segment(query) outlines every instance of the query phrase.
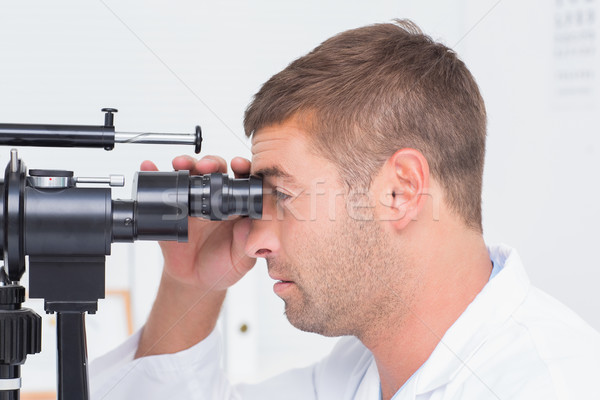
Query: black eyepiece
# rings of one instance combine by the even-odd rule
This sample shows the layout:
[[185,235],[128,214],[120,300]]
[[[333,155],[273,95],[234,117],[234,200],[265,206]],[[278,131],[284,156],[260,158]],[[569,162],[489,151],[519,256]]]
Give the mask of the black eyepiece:
[[232,215],[247,216],[254,219],[260,219],[262,215],[262,179],[252,176],[246,179],[231,179],[226,174],[214,173],[209,175],[191,176],[190,193],[190,216],[206,218],[212,220],[225,220]]
[[166,172],[153,172],[145,171],[137,173],[134,185],[135,201],[117,201],[113,203],[113,241],[124,242],[138,240],[168,240],[187,241],[187,216],[199,217],[216,221],[225,220],[236,215],[258,219],[262,218],[262,179],[254,176],[244,179],[231,179],[225,174],[217,173],[190,177],[188,171]]

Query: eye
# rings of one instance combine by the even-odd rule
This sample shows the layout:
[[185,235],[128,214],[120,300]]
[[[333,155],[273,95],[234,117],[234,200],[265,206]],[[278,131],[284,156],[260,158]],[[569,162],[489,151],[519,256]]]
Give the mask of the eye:
[[290,198],[291,198],[291,196],[276,189],[273,189],[273,193],[274,193],[276,198],[278,202],[280,201],[284,201]]

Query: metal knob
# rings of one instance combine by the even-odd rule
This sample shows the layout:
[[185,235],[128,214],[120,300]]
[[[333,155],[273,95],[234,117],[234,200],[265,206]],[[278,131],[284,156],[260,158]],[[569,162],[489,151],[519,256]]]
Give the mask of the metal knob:
[[112,108],[102,108],[101,111],[106,113],[105,114],[105,119],[104,126],[107,127],[114,127],[114,117],[113,113],[119,112],[118,111],[118,109]]
[[73,187],[75,184],[72,171],[58,170],[30,169],[27,181],[30,186],[37,188],[51,188],[56,189]]

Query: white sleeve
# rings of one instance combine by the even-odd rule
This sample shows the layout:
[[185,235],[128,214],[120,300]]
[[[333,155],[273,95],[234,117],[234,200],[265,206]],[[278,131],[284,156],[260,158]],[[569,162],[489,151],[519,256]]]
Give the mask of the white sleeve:
[[219,332],[215,329],[207,338],[188,349],[177,353],[144,357],[133,360],[142,331],[139,331],[118,347],[105,355],[93,361],[90,366],[90,384],[91,400],[169,399],[238,400],[279,400],[283,398],[291,400],[310,400],[315,398],[314,379],[314,367],[290,371],[277,378],[255,385],[231,386],[221,366],[222,348]]

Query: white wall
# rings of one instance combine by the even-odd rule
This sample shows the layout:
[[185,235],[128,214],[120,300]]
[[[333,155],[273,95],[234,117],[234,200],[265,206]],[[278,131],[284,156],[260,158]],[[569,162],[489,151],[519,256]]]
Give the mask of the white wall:
[[[249,144],[243,134],[241,120],[246,103],[266,79],[331,35],[346,29],[399,17],[413,18],[430,35],[457,49],[475,75],[487,103],[490,126],[484,193],[484,226],[487,240],[505,242],[519,248],[534,282],[560,298],[599,328],[597,284],[600,280],[599,264],[593,254],[600,217],[595,203],[598,193],[595,176],[599,169],[597,123],[598,60],[560,59],[554,55],[555,15],[561,2],[528,1],[369,1],[314,0],[299,2],[264,1],[184,2],[48,1],[3,3],[0,16],[0,122],[101,124],[100,107],[119,107],[115,122],[118,131],[190,132],[199,123],[205,132],[203,154],[218,154],[229,160],[237,155],[250,157]],[[226,364],[234,380],[256,380],[289,366],[306,364],[326,353],[335,340],[297,332],[283,318],[281,301],[272,293],[265,265],[261,262],[229,295],[223,326],[228,347]],[[173,146],[122,146],[112,151],[20,148],[21,156],[29,167],[74,169],[77,175],[124,174],[129,181],[142,159],[153,159],[162,169],[170,169],[170,158],[192,149]],[[117,244],[107,265],[108,288],[128,288],[132,290],[135,327],[142,326],[151,304],[161,270],[160,253],[153,242],[133,245]],[[594,76],[586,85],[592,94],[568,96],[559,95],[558,70],[579,65],[592,65]],[[104,350],[107,339],[90,332],[90,356]],[[131,198],[129,187],[115,191],[115,197]],[[598,1],[581,2],[594,7],[599,17]],[[243,335],[238,328],[244,323],[250,328]],[[52,344],[44,347],[46,354],[53,353]],[[0,156],[6,162],[9,148]],[[597,40],[592,44],[599,55]],[[35,363],[36,355],[25,366]]]
[[600,3],[593,0],[553,1],[533,0],[525,2],[468,0],[466,8],[468,24],[477,21],[486,10],[493,9],[464,40],[458,48],[477,79],[487,104],[489,119],[488,153],[484,186],[484,227],[487,240],[505,242],[517,247],[525,262],[532,281],[574,309],[595,327],[600,328],[599,304],[600,264],[596,252],[600,238],[598,227],[600,223],[598,174],[600,170],[599,101]]

